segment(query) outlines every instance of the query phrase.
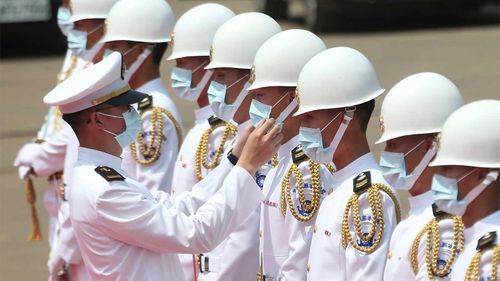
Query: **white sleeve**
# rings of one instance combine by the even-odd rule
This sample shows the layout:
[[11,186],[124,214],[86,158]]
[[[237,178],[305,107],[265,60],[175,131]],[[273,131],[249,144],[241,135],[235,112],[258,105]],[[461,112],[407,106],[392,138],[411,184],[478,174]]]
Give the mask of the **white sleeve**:
[[[397,224],[395,205],[391,198],[384,192],[380,191],[382,198],[382,205],[384,209],[383,213],[384,217],[384,225],[385,225],[380,243],[376,249],[371,254],[365,254],[348,245],[345,251],[346,277],[346,280],[354,281],[359,280],[382,280],[391,237],[394,230]],[[371,211],[369,207],[367,193],[365,192],[359,197],[360,213],[362,226],[365,221],[367,227],[362,229],[367,232],[368,226],[370,226],[372,217]],[[351,224],[351,234],[357,243],[357,238],[353,231],[352,223]],[[350,221],[352,222],[352,216],[351,214]]]
[[220,164],[202,180],[193,186],[192,191],[188,192],[183,192],[173,199],[173,203],[177,210],[185,213],[186,214],[193,214],[215,194],[223,185],[225,179],[234,166],[229,162],[228,158],[224,156]]
[[64,161],[67,141],[70,133],[74,133],[69,125],[65,125],[62,130],[58,131],[50,140],[39,143],[29,143],[23,146],[19,152],[14,162],[14,166],[19,167],[25,166],[26,167],[32,167],[37,176],[46,177],[64,169]]
[[259,262],[258,256],[259,248],[259,232],[260,208],[253,211],[249,218],[245,221],[233,232],[228,237],[226,245],[222,254],[220,268],[217,274],[217,280],[255,280]]
[[68,201],[61,202],[59,217],[60,228],[58,241],[59,247],[59,255],[69,264],[77,264],[82,261],[82,257],[80,251],[72,225],[70,218],[70,210]]
[[100,224],[104,232],[110,236],[125,243],[148,249],[157,252],[190,253],[208,252],[216,246],[242,222],[246,219],[262,200],[262,194],[256,185],[252,176],[246,170],[239,166],[235,166],[227,176],[221,189],[192,216],[188,216],[173,207],[169,208],[164,204],[158,202],[144,193],[138,192],[134,185],[113,185],[108,189],[103,190],[96,202],[97,219],[96,223]]

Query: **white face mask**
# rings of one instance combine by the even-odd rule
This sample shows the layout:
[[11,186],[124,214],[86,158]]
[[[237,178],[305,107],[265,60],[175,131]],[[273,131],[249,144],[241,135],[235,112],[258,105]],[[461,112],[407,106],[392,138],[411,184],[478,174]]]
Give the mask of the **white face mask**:
[[299,134],[299,140],[303,148],[306,155],[311,159],[316,162],[321,163],[329,163],[333,161],[333,156],[349,124],[353,117],[355,110],[346,110],[344,113],[344,118],[329,146],[325,148],[323,146],[322,135],[322,131],[326,129],[330,124],[340,116],[340,113],[335,116],[330,122],[321,129],[315,128],[300,127]]
[[172,68],[171,77],[172,84],[172,88],[175,94],[180,98],[190,101],[196,101],[207,84],[213,73],[213,70],[206,70],[205,73],[199,83],[193,88],[191,87],[192,83],[192,75],[202,68],[206,64],[204,62],[192,70],[175,67]]
[[406,170],[405,157],[408,155],[426,141],[422,140],[421,142],[404,154],[385,151],[381,151],[380,165],[382,168],[383,176],[391,186],[401,190],[407,190],[411,189],[437,152],[437,145],[434,141],[431,147],[426,153],[419,163],[409,175],[406,174]]
[[484,180],[476,186],[467,194],[463,200],[458,201],[458,183],[478,169],[479,168],[475,168],[458,179],[445,177],[440,175],[434,175],[431,188],[433,193],[433,197],[436,205],[441,209],[446,212],[453,215],[463,216],[469,204],[480,195],[483,190],[498,178],[499,171],[490,171],[486,176]]
[[[286,92],[279,100],[272,105],[268,105],[258,101],[259,100],[253,99],[249,111],[250,120],[252,121],[253,126],[257,126],[259,124],[264,120],[270,120],[271,116],[272,109],[284,99],[287,97],[289,92]],[[297,99],[293,99],[283,110],[275,120],[276,125],[281,128],[283,124],[285,119],[289,116],[298,105]]]
[[97,112],[98,114],[114,118],[124,119],[125,123],[125,130],[118,134],[116,134],[108,130],[104,129],[102,130],[114,136],[119,145],[124,149],[136,139],[138,134],[141,129],[141,121],[139,113],[133,108],[129,108],[131,109],[127,111],[123,113],[122,112],[122,116],[117,116],[104,113],[100,112]]
[[225,100],[226,98],[228,88],[229,89],[248,76],[247,74],[228,86],[224,84],[219,83],[215,81],[212,81],[209,87],[207,92],[210,105],[216,116],[224,121],[228,122],[232,120],[236,112],[247,95],[248,93],[247,89],[251,84],[247,82],[239,93],[235,101],[231,104],[226,104]]
[[[129,68],[126,69],[124,73],[124,81],[128,83],[129,82],[131,78],[139,68],[152,52],[152,47],[147,46],[142,52],[136,59]],[[124,53],[123,56],[124,57],[130,53],[132,51],[140,45],[135,45]]]
[[71,20],[71,13],[70,9],[64,6],[60,6],[58,9],[57,16],[57,22],[59,27],[61,31],[64,36],[67,36],[69,32],[73,27],[73,23]]

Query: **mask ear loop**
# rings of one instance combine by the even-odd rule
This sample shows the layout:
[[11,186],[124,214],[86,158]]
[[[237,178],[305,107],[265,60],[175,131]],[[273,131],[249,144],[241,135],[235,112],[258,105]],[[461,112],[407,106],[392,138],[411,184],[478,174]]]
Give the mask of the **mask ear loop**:
[[404,158],[405,157],[415,150],[422,144],[427,140],[424,139],[421,141],[415,146],[407,152],[404,154]]
[[[478,197],[483,190],[498,178],[499,172],[498,170],[493,170],[495,171],[490,171],[482,182],[471,190],[464,198],[464,199],[460,201],[466,203],[464,204],[469,204],[476,198]],[[475,168],[470,172],[463,176],[458,180],[458,182],[466,177],[479,168]]]

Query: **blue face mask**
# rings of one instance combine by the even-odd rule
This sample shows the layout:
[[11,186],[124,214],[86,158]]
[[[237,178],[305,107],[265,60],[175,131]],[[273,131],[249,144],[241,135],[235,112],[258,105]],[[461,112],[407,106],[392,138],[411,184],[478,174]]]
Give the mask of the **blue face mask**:
[[96,112],[99,114],[110,117],[124,119],[125,123],[125,130],[119,134],[116,134],[107,130],[103,129],[106,132],[114,136],[116,140],[123,150],[134,141],[141,130],[141,121],[140,116],[134,108],[129,108],[131,109],[127,111],[123,113],[122,112],[122,116],[117,116],[104,113],[100,112]]
[[212,81],[209,87],[207,92],[210,105],[216,116],[224,121],[228,122],[232,120],[236,111],[239,107],[243,101],[247,94],[248,83],[243,87],[235,101],[231,104],[226,104],[225,102],[227,90],[248,76],[247,74],[228,86],[224,84],[219,83],[215,81]]
[[192,75],[202,68],[206,64],[204,62],[193,70],[184,69],[173,66],[171,74],[172,88],[175,94],[180,98],[190,101],[196,101],[205,87],[213,73],[213,71],[209,70],[205,71],[204,75],[198,84],[193,88],[191,87],[192,83]]
[[490,171],[482,182],[470,190],[466,196],[462,200],[458,200],[458,183],[478,169],[476,167],[458,179],[445,177],[437,174],[433,176],[431,189],[433,194],[433,198],[437,206],[444,211],[450,214],[460,216],[464,215],[468,205],[481,194],[482,191],[498,178],[498,171]]
[[383,175],[390,185],[401,190],[409,190],[420,176],[435,155],[437,148],[435,144],[428,150],[420,162],[410,174],[407,174],[406,170],[405,157],[408,155],[426,141],[423,140],[406,153],[399,153],[384,151],[381,152],[380,163],[379,163],[382,169]]
[[73,28],[73,23],[71,20],[71,14],[70,10],[66,7],[62,6],[60,6],[57,13],[57,22],[59,27],[61,31],[64,36],[68,36],[69,31]]
[[322,128],[310,128],[301,126],[299,130],[299,140],[301,144],[304,151],[309,158],[319,163],[328,163],[332,161],[333,155],[329,157],[332,147],[324,148],[322,138],[322,131],[324,130],[341,115],[338,113],[335,117]]
[[[272,109],[288,96],[288,92],[286,92],[274,105],[270,106],[263,103],[255,99],[252,100],[249,111],[249,115],[252,122],[253,126],[257,126],[259,124],[264,120],[267,120],[271,118]],[[281,127],[284,121],[298,105],[298,103],[295,98],[280,114],[276,119],[276,124]]]
[[87,50],[87,40],[88,36],[96,31],[103,26],[101,25],[100,25],[95,28],[89,32],[82,31],[74,29],[71,29],[68,33],[67,37],[68,49],[72,50],[76,55],[80,54]]

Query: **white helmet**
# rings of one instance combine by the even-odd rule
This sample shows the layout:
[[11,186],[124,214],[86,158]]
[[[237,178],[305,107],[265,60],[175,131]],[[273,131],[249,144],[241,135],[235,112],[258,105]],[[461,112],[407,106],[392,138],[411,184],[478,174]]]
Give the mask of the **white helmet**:
[[[400,81],[389,91],[384,100],[381,107],[380,126],[382,135],[376,143],[381,143],[391,139],[409,135],[433,133],[439,132],[449,115],[465,103],[458,88],[448,79],[440,74],[429,72],[425,72],[412,75]],[[408,114],[414,109],[417,109],[412,114]]]
[[102,42],[121,41],[129,41],[153,43],[169,42],[171,33],[175,23],[175,17],[169,4],[164,0],[120,0],[110,11],[106,21],[106,32]]
[[281,31],[281,28],[277,22],[269,16],[262,13],[252,12],[237,15],[224,23],[217,31],[214,37],[210,51],[210,64],[204,69],[226,68],[251,69],[256,53],[260,46],[268,39],[275,34]]
[[109,12],[113,6],[119,0],[98,0],[100,1],[92,0],[70,0],[69,5],[71,12],[71,21],[74,22],[81,20],[90,19],[105,19],[108,15]]
[[430,164],[430,166],[454,165],[487,168],[500,168],[500,130],[498,130],[500,122],[500,100],[480,100],[464,105],[449,116],[443,126],[440,136],[438,152],[435,158]]
[[321,52],[312,58],[302,69],[299,76],[296,92],[299,97],[299,110],[293,115],[296,116],[308,112],[317,110],[350,107],[361,104],[373,99],[382,94],[385,90],[381,86],[374,68],[368,59],[361,53],[354,49],[346,47],[335,47]]
[[319,37],[309,31],[297,29],[293,29],[278,33],[267,40],[258,50],[254,60],[251,79],[253,82],[248,90],[266,87],[274,87],[278,86],[291,87],[296,87],[299,74],[303,66],[316,54],[326,49],[325,45]]
[[222,5],[213,3],[205,3],[197,6],[189,10],[181,16],[175,25],[172,35],[172,41],[171,45],[173,46],[172,53],[167,60],[172,60],[185,57],[204,56],[209,56],[209,49],[215,34],[219,27],[228,20],[235,16],[234,12]]

